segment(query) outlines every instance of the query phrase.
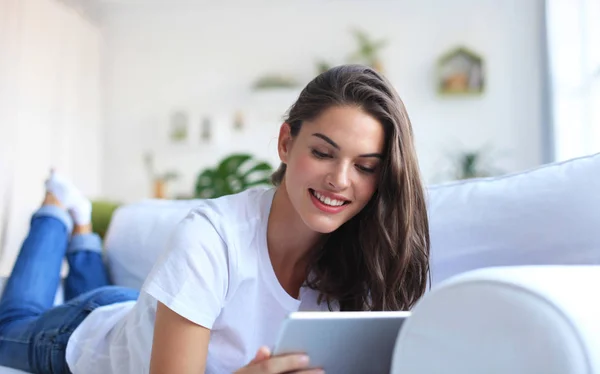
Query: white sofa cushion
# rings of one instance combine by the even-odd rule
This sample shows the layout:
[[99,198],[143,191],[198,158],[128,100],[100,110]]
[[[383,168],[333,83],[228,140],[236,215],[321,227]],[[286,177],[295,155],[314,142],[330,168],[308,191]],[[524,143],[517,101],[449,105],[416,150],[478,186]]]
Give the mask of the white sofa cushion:
[[494,178],[468,180],[433,186],[428,189],[431,243],[431,268],[433,285],[453,275],[474,269],[493,266],[548,264],[600,264],[600,154],[543,166],[523,172]]
[[445,374],[450,373],[473,374],[540,374],[585,374],[600,373],[600,301],[597,297],[597,286],[600,282],[600,266],[517,266],[508,268],[490,268],[473,271],[459,275],[437,286],[416,305],[411,316],[401,329],[395,347],[391,374]]

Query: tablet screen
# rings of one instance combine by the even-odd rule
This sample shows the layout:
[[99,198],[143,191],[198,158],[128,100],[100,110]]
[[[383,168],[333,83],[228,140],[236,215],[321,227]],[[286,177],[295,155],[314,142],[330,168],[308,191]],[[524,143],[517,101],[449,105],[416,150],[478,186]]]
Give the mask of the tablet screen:
[[361,374],[368,373],[372,374],[389,373],[395,344],[400,329],[404,321],[410,316],[410,312],[297,312],[291,314],[283,323],[280,329],[277,341],[273,351],[274,355],[290,353],[306,353],[310,358],[311,366],[323,368],[327,374]]

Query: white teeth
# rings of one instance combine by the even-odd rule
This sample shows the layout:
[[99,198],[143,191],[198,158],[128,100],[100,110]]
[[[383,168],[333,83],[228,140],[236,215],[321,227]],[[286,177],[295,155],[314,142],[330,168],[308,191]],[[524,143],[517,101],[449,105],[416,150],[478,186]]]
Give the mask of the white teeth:
[[316,191],[313,190],[313,195],[316,197],[323,203],[330,206],[340,206],[344,204],[344,201],[342,201],[334,199],[329,198],[322,195]]

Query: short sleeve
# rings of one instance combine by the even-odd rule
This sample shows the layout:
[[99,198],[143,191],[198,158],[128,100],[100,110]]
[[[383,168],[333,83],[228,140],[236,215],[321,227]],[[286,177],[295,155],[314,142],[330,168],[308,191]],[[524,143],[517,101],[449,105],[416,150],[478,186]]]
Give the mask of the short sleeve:
[[181,316],[197,324],[210,329],[221,311],[227,293],[229,274],[227,245],[217,231],[214,224],[199,210],[194,210],[176,226],[166,249],[157,261],[145,282],[142,290]]

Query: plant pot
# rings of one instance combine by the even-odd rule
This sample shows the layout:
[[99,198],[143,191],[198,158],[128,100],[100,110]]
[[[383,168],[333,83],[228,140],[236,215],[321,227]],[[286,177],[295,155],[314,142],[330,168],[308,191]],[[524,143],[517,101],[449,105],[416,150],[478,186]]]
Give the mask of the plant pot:
[[161,179],[155,179],[153,185],[153,198],[162,199],[166,198],[166,181],[165,181]]

